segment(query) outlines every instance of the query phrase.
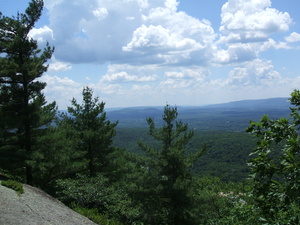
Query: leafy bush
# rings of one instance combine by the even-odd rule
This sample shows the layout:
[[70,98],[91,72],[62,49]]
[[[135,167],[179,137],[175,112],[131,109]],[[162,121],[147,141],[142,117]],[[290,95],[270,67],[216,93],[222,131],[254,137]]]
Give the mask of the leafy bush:
[[94,222],[98,224],[105,225],[121,225],[123,224],[115,219],[109,219],[106,215],[99,213],[97,209],[96,208],[90,209],[82,207],[79,206],[75,204],[71,204],[71,208],[75,211],[84,216],[88,218]]
[[115,187],[113,184],[109,183],[108,179],[101,175],[97,175],[96,177],[87,177],[83,175],[78,175],[75,179],[71,179],[57,180],[57,194],[60,200],[64,202],[69,205],[75,202],[79,206],[83,208],[93,209],[97,209],[101,214],[105,214],[110,218],[114,218],[127,224],[131,224],[137,220],[139,216],[139,211],[134,204],[130,198],[123,190],[118,187]]
[[6,187],[10,188],[14,190],[18,193],[20,194],[24,193],[23,185],[20,183],[16,181],[10,180],[6,180],[8,181],[2,181],[1,184]]
[[[254,205],[258,208],[262,218],[266,223],[273,224],[299,224],[300,220],[299,214],[300,206],[300,199],[299,195],[300,189],[300,138],[299,134],[300,114],[300,91],[295,90],[292,94],[290,101],[295,107],[290,107],[291,111],[291,118],[282,118],[274,120],[269,119],[267,115],[263,116],[260,122],[252,122],[247,131],[255,135],[258,139],[257,146],[252,152],[253,158],[249,163],[251,170],[251,180],[253,187],[251,194],[254,201]],[[271,154],[278,151],[280,157],[273,158]],[[278,146],[280,148],[274,148]]]
[[[247,196],[245,196],[246,188],[246,183],[229,183],[222,181],[216,177],[199,177],[194,179],[193,185],[194,191],[194,199],[196,203],[193,210],[194,217],[196,218],[196,224],[226,224],[223,219],[232,214],[231,213],[231,209],[237,204],[244,201]],[[240,224],[238,223],[231,223],[234,224]]]

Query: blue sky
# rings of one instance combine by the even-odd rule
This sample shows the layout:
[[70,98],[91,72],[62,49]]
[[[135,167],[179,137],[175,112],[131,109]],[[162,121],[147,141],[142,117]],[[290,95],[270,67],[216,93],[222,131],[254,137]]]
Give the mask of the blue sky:
[[[46,0],[43,16],[29,35],[37,41],[42,48],[47,41],[55,47],[55,53],[49,63],[49,70],[40,78],[48,84],[44,92],[48,101],[56,100],[61,110],[70,105],[70,100],[74,97],[80,101],[83,86],[93,87],[94,93],[106,102],[106,107],[155,106],[168,104],[181,106],[188,105],[203,105],[247,99],[257,99],[277,97],[288,97],[292,90],[300,88],[300,25],[300,0],[183,0],[179,1],[172,0]],[[16,15],[17,11],[23,13],[29,1],[21,0],[0,0],[0,11],[7,16]]]

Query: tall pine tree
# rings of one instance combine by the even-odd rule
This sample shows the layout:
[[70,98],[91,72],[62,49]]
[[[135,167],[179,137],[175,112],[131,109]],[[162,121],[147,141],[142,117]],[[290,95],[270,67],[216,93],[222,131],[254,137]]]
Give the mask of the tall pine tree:
[[[6,160],[2,165],[21,175],[24,167],[26,172],[26,179],[27,183],[32,184],[34,180],[32,166],[30,161],[34,150],[35,141],[41,127],[50,122],[52,118],[48,118],[48,120],[41,119],[42,112],[47,112],[42,108],[47,105],[42,90],[45,88],[46,84],[37,80],[47,70],[46,61],[51,58],[54,49],[47,44],[43,51],[39,49],[36,41],[28,35],[40,17],[43,9],[43,0],[32,0],[29,5],[24,14],[17,13],[17,16],[12,18],[0,15],[0,106],[0,111],[3,128],[1,134],[1,158]],[[56,110],[55,103],[52,104],[51,110]]]
[[177,119],[178,114],[177,107],[173,108],[167,105],[164,110],[163,120],[165,124],[160,128],[156,128],[154,121],[151,117],[147,119],[150,131],[150,135],[161,144],[159,148],[153,148],[143,143],[139,143],[140,147],[145,151],[148,157],[148,165],[147,163],[148,172],[145,177],[142,193],[145,208],[146,220],[148,224],[192,224],[193,221],[190,209],[193,208],[192,187],[193,176],[190,170],[194,162],[205,153],[206,149],[199,150],[192,154],[188,154],[186,147],[189,141],[193,136],[193,131],[188,131],[188,125]]
[[83,98],[82,104],[77,103],[77,101],[73,98],[71,102],[72,106],[68,108],[68,114],[62,114],[63,118],[68,122],[73,129],[77,131],[77,137],[79,140],[78,150],[84,152],[85,152],[85,158],[89,164],[87,166],[90,176],[95,176],[98,172],[105,173],[109,173],[109,169],[108,169],[110,161],[109,156],[113,151],[112,143],[112,139],[116,133],[115,128],[118,123],[111,123],[107,118],[106,114],[104,110],[105,102],[100,102],[98,97],[93,98],[93,91],[89,87],[85,87],[82,92]]

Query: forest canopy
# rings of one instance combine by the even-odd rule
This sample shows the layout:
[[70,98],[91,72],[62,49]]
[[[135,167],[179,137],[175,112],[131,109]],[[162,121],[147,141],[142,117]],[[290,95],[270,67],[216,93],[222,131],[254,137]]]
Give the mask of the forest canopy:
[[[251,154],[243,163],[248,159],[248,179],[241,178],[235,181],[223,180],[209,173],[202,173],[196,171],[197,163],[205,163],[205,155],[211,151],[210,146],[216,143],[220,143],[220,139],[206,136],[205,141],[195,134],[195,129],[190,129],[190,124],[178,118],[179,108],[166,105],[161,115],[162,121],[158,123],[151,116],[144,119],[148,127],[145,140],[138,135],[134,138],[143,155],[126,149],[125,144],[114,144],[117,134],[118,121],[111,122],[105,111],[105,103],[95,96],[92,89],[85,86],[82,91],[82,104],[73,98],[67,112],[59,112],[55,102],[48,103],[43,93],[47,84],[38,80],[47,70],[47,63],[55,49],[47,43],[44,49],[40,49],[36,41],[28,36],[42,14],[44,2],[40,0],[31,0],[25,13],[18,13],[16,17],[0,16],[0,173],[18,181],[36,186],[48,192],[79,212],[102,224],[215,224],[300,224],[300,164],[299,160],[300,90],[294,90],[289,100],[292,105],[289,117],[285,118],[273,119],[264,114],[259,122],[251,121],[246,131],[255,137],[239,143],[247,146],[251,142],[253,146]],[[218,138],[222,137],[229,146],[220,158],[229,162],[233,162],[226,154],[230,149],[238,154],[238,149],[230,147],[229,137],[221,132]],[[216,148],[225,148],[226,144],[215,144]],[[217,155],[208,160],[217,160]],[[198,141],[191,142],[196,137]],[[205,145],[208,140],[211,145]]]

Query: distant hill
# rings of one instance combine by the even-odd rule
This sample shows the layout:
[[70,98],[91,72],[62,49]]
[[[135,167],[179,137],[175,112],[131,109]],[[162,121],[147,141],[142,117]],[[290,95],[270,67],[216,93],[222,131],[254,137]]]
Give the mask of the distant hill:
[[[272,118],[288,117],[290,104],[287,98],[270,98],[272,99],[250,100],[238,101],[220,104],[216,104],[203,106],[177,106],[179,115],[178,117],[187,123],[191,124],[191,128],[198,128],[208,130],[244,130],[249,123],[249,120],[259,120],[264,114],[268,114]],[[146,117],[153,117],[158,124],[162,123],[163,106],[151,107],[144,106],[146,107],[137,107],[123,108],[115,110],[107,110],[107,115],[110,121],[119,121],[118,127],[143,127],[147,126],[146,121]]]
[[275,109],[287,109],[290,105],[290,101],[289,103],[288,98],[271,98],[269,99],[249,100],[236,101],[227,103],[220,104],[216,104],[204,106],[202,107],[207,108],[220,108],[229,109],[227,108],[236,109],[251,109],[255,110],[270,109],[270,108]]
[[[271,98],[273,99],[251,100],[240,101],[204,106],[177,106],[179,117],[184,123],[188,123],[190,129],[194,130],[194,136],[186,147],[190,151],[200,148],[205,144],[208,148],[208,152],[193,166],[193,171],[201,176],[216,176],[225,181],[241,181],[247,177],[249,173],[249,169],[247,166],[247,161],[252,150],[255,147],[256,141],[253,136],[245,132],[246,128],[250,125],[250,120],[255,121],[259,121],[265,113],[272,119],[286,117],[291,113],[289,109],[290,105],[287,98]],[[134,152],[139,154],[143,153],[137,143],[138,140],[155,147],[158,144],[148,135],[148,127],[145,119],[148,117],[153,117],[158,128],[162,125],[162,117],[164,106],[159,107],[141,107],[125,108],[112,111],[107,111],[108,118],[113,121],[118,120],[117,133],[114,139],[114,146],[124,148],[130,152]]]

